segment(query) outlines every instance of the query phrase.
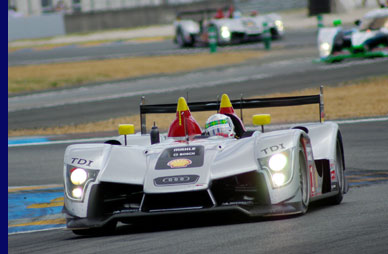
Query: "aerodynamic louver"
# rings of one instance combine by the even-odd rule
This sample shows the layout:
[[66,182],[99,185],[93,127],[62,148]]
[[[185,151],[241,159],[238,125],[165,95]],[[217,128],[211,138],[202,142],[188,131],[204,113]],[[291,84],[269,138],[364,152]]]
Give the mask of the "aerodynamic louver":
[[212,193],[217,204],[217,206],[240,205],[265,205],[270,203],[270,200],[267,187],[263,175],[255,171],[245,173],[220,179],[213,181],[211,189]]
[[175,193],[157,194],[146,194],[141,208],[141,212],[156,212],[171,211],[186,210],[195,209],[210,208],[215,205],[212,200],[211,195],[208,191],[204,190],[205,191],[196,191]]
[[141,202],[143,195],[143,186],[139,185],[122,184],[102,182],[99,186],[99,200],[102,202],[103,212],[104,215],[109,215],[120,212],[125,211],[138,211],[140,207]]

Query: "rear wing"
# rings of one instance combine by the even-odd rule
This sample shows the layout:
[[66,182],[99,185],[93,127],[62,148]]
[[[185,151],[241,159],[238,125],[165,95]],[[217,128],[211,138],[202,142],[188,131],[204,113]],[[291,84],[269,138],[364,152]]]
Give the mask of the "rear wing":
[[[296,106],[312,104],[319,104],[319,116],[320,122],[324,122],[324,113],[323,90],[323,85],[320,88],[320,94],[316,95],[301,96],[285,97],[269,98],[265,98],[243,99],[242,97],[238,100],[231,100],[232,105],[235,110],[240,109],[240,117],[243,122],[242,111],[243,109],[254,108],[276,107],[291,106]],[[141,100],[140,107],[140,112],[141,134],[147,134],[146,123],[146,114],[172,113],[176,113],[177,104],[162,104],[146,105],[145,97],[143,96]],[[218,112],[220,106],[220,102],[217,97],[217,101],[212,101],[196,102],[188,103],[188,106],[191,112],[207,111],[211,111],[213,110]]]

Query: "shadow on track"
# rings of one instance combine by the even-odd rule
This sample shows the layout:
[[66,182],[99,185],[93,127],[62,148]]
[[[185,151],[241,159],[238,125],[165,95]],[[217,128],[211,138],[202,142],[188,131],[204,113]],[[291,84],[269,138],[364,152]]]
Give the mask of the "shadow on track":
[[[300,214],[275,216],[271,217],[251,217],[234,212],[220,214],[218,213],[202,215],[204,214],[167,215],[162,217],[152,218],[147,218],[138,220],[134,223],[128,224],[119,223],[114,231],[99,232],[99,234],[80,236],[74,236],[66,240],[89,238],[94,238],[110,236],[135,235],[135,234],[161,232],[188,229],[225,226],[240,224],[257,223],[292,219],[303,216]],[[318,201],[309,205],[307,215],[310,215],[317,211],[326,208],[331,207],[323,201]]]

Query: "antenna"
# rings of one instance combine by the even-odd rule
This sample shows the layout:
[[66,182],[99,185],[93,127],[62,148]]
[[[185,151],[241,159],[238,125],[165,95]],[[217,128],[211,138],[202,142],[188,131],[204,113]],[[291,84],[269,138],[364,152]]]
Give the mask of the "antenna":
[[181,112],[183,119],[184,128],[185,136],[186,143],[189,144],[189,138],[188,134],[187,125],[186,117],[184,117],[185,112]]
[[243,112],[242,111],[243,107],[242,103],[243,105],[243,95],[241,92],[240,99],[240,116],[242,123],[244,123],[243,120]]
[[323,90],[324,86],[322,84],[320,87],[320,101],[319,105],[320,117],[320,122],[323,123],[324,121],[325,116],[324,109],[324,102],[323,98],[324,100]]
[[[140,120],[141,130],[141,134],[146,134],[146,115],[141,112],[140,113]],[[144,105],[145,105],[146,101],[145,100],[145,96],[142,96],[141,98],[140,107]]]
[[216,99],[217,103],[217,113],[219,113],[220,103],[219,96],[218,94]]

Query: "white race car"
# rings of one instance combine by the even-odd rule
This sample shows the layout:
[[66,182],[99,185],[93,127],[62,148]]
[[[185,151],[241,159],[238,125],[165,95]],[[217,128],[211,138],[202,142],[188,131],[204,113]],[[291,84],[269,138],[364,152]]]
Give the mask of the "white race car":
[[318,35],[318,48],[321,61],[328,62],[338,62],[348,58],[361,58],[384,57],[388,57],[388,8],[381,8],[369,12],[360,20],[358,20],[354,23],[358,26],[348,30],[340,26],[341,22],[340,20],[334,21],[336,27],[320,28]]
[[[176,43],[181,47],[194,46],[198,44],[205,44],[209,43],[209,27],[214,27],[217,45],[233,44],[254,41],[259,41],[263,39],[265,27],[262,25],[265,23],[272,39],[278,39],[282,37],[284,33],[284,30],[282,18],[276,13],[272,13],[264,15],[257,15],[253,13],[251,16],[241,16],[240,12],[233,10],[227,10],[227,11],[211,9],[205,9],[203,10],[179,12],[174,23],[175,34],[174,41]],[[226,16],[223,12],[228,13]]]
[[[142,133],[134,134],[133,125],[120,125],[119,130],[120,136],[103,144],[78,144],[68,146],[65,152],[63,173],[65,186],[65,194],[63,211],[66,215],[66,226],[76,234],[93,234],[106,233],[116,228],[116,222],[129,223],[138,223],[146,221],[153,217],[196,213],[196,214],[236,212],[247,216],[272,216],[305,213],[310,203],[324,198],[331,204],[339,204],[348,188],[344,173],[345,167],[341,133],[336,123],[323,121],[323,111],[322,94],[308,96],[256,99],[244,99],[232,101],[224,93],[220,103],[216,101],[189,103],[192,111],[219,110],[219,114],[227,116],[233,121],[235,137],[212,136],[205,133],[192,116],[184,98],[179,99],[178,104],[141,105]],[[253,115],[253,123],[259,127],[255,130],[246,130],[240,118],[235,114],[232,104],[239,108],[249,108],[287,106],[318,103],[321,113],[321,122],[295,126],[289,129],[265,131],[263,126],[270,123],[270,115]],[[174,113],[176,108],[176,118],[171,125],[167,135],[160,135],[153,126],[150,134],[146,134],[144,115],[148,113]],[[212,122],[207,126],[212,126],[218,122]]]

